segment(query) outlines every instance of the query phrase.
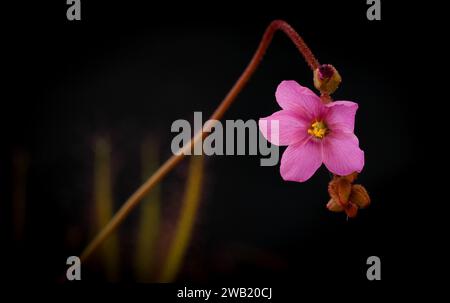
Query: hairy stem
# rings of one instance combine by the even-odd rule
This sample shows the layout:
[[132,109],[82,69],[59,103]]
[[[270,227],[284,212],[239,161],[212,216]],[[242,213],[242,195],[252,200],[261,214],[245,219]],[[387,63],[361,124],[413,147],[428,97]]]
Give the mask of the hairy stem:
[[[239,78],[226,96],[211,116],[209,120],[220,120],[234,101],[239,93],[245,86],[259,65],[276,32],[280,30],[286,34],[295,45],[313,71],[319,66],[319,62],[314,56],[306,44],[296,31],[287,23],[281,20],[275,20],[270,23],[265,32],[259,45],[250,62]],[[207,136],[208,130],[212,125],[204,126],[176,155],[171,156],[147,181],[138,188],[122,206],[108,223],[87,246],[82,253],[80,258],[82,262],[86,260],[124,220],[129,214],[139,203],[149,191],[169,173],[184,157],[185,152],[191,150],[195,143]]]

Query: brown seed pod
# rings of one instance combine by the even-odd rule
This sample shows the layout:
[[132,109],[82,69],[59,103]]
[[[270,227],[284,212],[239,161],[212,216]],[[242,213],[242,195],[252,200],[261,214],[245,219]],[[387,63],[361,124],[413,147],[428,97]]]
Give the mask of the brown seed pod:
[[345,211],[348,217],[352,218],[356,216],[359,208],[367,208],[370,204],[370,198],[365,188],[359,184],[352,184],[356,179],[359,174],[355,172],[346,176],[340,176],[334,175],[328,186],[328,191],[331,198],[326,206],[331,212],[340,212]]

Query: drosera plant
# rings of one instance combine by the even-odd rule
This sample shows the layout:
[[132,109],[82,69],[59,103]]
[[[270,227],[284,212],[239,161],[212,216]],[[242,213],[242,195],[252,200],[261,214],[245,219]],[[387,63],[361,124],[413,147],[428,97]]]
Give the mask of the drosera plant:
[[[299,34],[284,20],[273,20],[264,33],[259,45],[248,65],[231,89],[209,119],[213,123],[206,123],[201,130],[194,135],[189,142],[160,166],[129,198],[84,250],[80,258],[82,262],[89,258],[140,202],[163,178],[177,166],[193,146],[208,135],[211,128],[221,119],[258,67],[276,32],[281,31],[292,41],[305,60],[313,73],[314,85],[319,92],[319,96],[294,81],[282,81],[275,94],[281,110],[266,118],[260,119],[260,130],[270,142],[288,146],[283,155],[280,167],[281,176],[288,181],[304,182],[310,178],[323,162],[334,176],[327,187],[331,198],[326,207],[332,212],[345,212],[348,217],[356,216],[358,209],[367,207],[370,203],[370,199],[364,187],[353,182],[364,167],[364,153],[359,147],[359,141],[353,132],[355,115],[358,105],[350,101],[333,101],[331,95],[338,87],[341,82],[341,78],[337,70],[330,64],[320,64]],[[267,127],[268,120],[277,122],[280,130],[272,133]]]

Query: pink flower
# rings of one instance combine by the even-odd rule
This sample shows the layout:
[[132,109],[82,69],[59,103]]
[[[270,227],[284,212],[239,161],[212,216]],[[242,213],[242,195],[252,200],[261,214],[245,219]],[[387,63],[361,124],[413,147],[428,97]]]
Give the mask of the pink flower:
[[322,103],[319,97],[309,89],[300,85],[294,81],[284,81],[277,87],[276,98],[282,109],[268,117],[260,119],[259,128],[266,139],[275,145],[288,146],[281,159],[280,173],[284,180],[302,182],[308,180],[323,163],[331,173],[342,176],[361,171],[364,165],[364,153],[359,147],[359,142],[354,133],[354,126],[355,114],[358,107],[356,103],[348,101],[337,101],[326,104]]

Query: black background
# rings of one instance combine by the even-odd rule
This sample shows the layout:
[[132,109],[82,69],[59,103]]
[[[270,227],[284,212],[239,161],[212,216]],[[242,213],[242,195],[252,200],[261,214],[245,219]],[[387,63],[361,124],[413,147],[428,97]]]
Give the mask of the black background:
[[[423,205],[422,189],[427,170],[420,160],[425,133],[422,89],[430,78],[425,65],[432,59],[426,51],[427,35],[420,35],[427,25],[428,8],[417,11],[413,5],[394,6],[390,1],[382,1],[382,21],[367,21],[365,1],[331,2],[280,1],[250,5],[243,2],[199,3],[150,3],[146,5],[128,2],[82,1],[82,21],[66,21],[66,2],[40,3],[6,9],[5,40],[6,92],[2,105],[1,209],[3,269],[2,276],[11,282],[27,282],[32,273],[40,282],[57,283],[64,273],[66,256],[78,254],[91,238],[87,231],[92,169],[92,139],[98,135],[109,135],[113,146],[116,207],[140,184],[139,144],[147,134],[156,134],[161,141],[164,158],[170,156],[170,124],[177,119],[192,119],[193,111],[203,111],[205,119],[212,112],[248,63],[267,25],[274,19],[285,19],[301,34],[321,63],[332,63],[341,73],[344,81],[333,98],[359,102],[355,131],[366,156],[366,165],[358,181],[367,187],[373,202],[369,209],[361,211],[358,217],[347,221],[344,215],[329,212],[325,207],[328,198],[326,187],[330,176],[323,167],[306,183],[282,182],[278,167],[259,167],[259,156],[212,157],[208,159],[206,172],[208,180],[194,234],[179,281],[224,283],[287,282],[306,287],[310,285],[332,286],[341,285],[350,293],[355,285],[370,283],[365,278],[367,256],[376,255],[382,259],[382,281],[375,288],[428,278],[421,270],[429,268],[430,237],[424,228],[429,226],[431,208]],[[312,88],[311,73],[293,45],[283,34],[277,34],[259,69],[225,117],[229,119],[259,119],[279,109],[273,94],[281,80],[291,79]],[[11,235],[11,155],[17,148],[27,150],[31,156],[27,196],[26,239],[16,244]],[[184,162],[165,182],[164,193],[169,197],[177,194],[176,184],[182,184],[186,167]],[[83,281],[104,281],[93,263],[83,267]],[[133,278],[126,260],[127,247],[122,247],[122,282],[132,282]],[[75,226],[81,237],[76,247],[66,245],[67,231]],[[133,214],[121,230],[121,237],[126,238],[133,229]]]

